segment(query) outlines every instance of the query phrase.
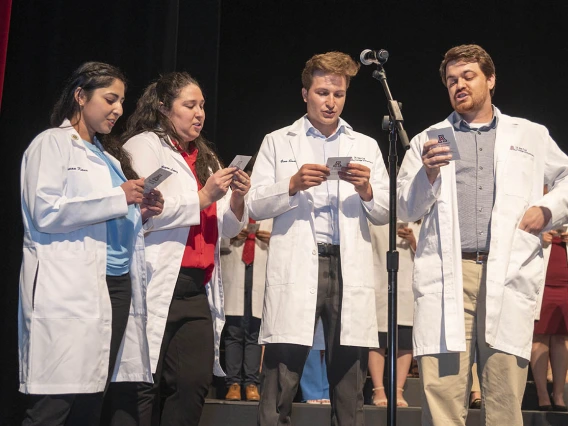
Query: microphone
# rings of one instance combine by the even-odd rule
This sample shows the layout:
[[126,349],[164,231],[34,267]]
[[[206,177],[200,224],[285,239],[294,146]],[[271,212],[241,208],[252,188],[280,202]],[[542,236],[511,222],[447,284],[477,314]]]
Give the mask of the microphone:
[[379,50],[374,50],[366,49],[361,52],[360,57],[360,62],[364,65],[369,65],[374,64],[381,65],[387,62],[389,55],[388,51],[383,49]]

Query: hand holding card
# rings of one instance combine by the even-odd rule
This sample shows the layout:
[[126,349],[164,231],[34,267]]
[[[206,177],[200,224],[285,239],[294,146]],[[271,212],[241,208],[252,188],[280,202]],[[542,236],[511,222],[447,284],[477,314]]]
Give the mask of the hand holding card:
[[452,126],[440,129],[432,129],[427,131],[427,133],[429,140],[437,140],[440,146],[447,146],[451,149],[449,153],[453,156],[451,160],[457,160],[461,159]]
[[246,228],[249,234],[254,234],[259,230],[260,224],[258,223],[249,223]]

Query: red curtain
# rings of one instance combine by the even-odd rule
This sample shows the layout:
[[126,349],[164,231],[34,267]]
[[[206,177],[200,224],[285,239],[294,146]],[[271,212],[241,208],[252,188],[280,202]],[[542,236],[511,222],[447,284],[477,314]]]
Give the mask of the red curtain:
[[5,72],[8,41],[9,28],[11,11],[12,0],[0,0],[0,108],[1,110],[3,88]]

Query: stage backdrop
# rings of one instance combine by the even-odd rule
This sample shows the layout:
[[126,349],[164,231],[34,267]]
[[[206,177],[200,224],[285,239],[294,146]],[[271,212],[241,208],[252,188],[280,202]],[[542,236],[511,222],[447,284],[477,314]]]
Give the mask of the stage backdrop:
[[[22,236],[19,203],[19,167],[22,153],[33,137],[48,126],[50,110],[65,79],[82,61],[105,60],[122,68],[130,78],[124,114],[128,116],[144,86],[164,71],[187,70],[201,81],[206,97],[206,135],[215,142],[222,159],[229,163],[235,154],[253,154],[266,133],[291,123],[306,111],[301,96],[300,74],[306,60],[313,54],[339,49],[357,58],[363,49],[387,49],[391,56],[385,67],[394,98],[402,102],[409,137],[452,112],[437,70],[445,50],[461,43],[481,43],[493,57],[498,71],[495,104],[505,113],[544,123],[565,152],[568,144],[563,128],[567,88],[564,73],[568,66],[568,3],[546,0],[537,3],[527,0],[481,0],[474,2],[403,0],[300,0],[276,1],[248,0],[137,0],[85,2],[54,0],[47,2],[20,0],[12,5],[6,74],[0,121],[0,139],[4,153],[1,171],[4,228],[2,250],[0,298],[3,375],[0,387],[0,424],[18,424],[17,317],[18,277]],[[364,67],[351,83],[343,116],[355,129],[378,139],[385,156],[385,134],[380,128],[381,118],[388,110],[380,84],[371,78],[372,67]]]

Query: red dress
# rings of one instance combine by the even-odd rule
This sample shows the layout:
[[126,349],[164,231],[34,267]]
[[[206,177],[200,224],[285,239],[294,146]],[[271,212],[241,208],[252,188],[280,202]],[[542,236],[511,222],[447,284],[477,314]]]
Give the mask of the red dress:
[[561,242],[560,237],[554,237],[552,243],[550,257],[547,270],[541,311],[540,320],[535,322],[534,334],[568,335],[568,265],[566,247],[566,243]]

